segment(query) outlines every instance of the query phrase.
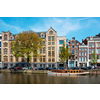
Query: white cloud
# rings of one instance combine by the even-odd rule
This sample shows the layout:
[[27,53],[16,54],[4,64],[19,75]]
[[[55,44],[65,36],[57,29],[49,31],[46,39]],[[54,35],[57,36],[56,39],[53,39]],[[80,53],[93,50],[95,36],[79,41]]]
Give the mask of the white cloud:
[[[65,18],[67,17],[62,18],[58,17],[60,18],[56,17],[50,17],[52,18],[47,18],[43,20],[43,24],[41,25],[38,23],[32,26],[30,26],[32,30],[37,31],[47,31],[50,27],[51,25],[57,32],[59,37],[60,36],[65,36],[72,32],[72,31],[76,31],[81,29],[84,28],[90,27],[91,24],[96,23],[98,22],[93,18],[91,17],[81,18],[77,18],[75,21],[74,18]],[[84,21],[85,20],[87,21]],[[81,22],[82,21],[84,22]]]

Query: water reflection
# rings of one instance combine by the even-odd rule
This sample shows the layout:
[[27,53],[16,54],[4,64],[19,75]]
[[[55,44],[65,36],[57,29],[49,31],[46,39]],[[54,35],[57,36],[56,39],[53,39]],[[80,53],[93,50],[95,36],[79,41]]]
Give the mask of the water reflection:
[[65,76],[54,76],[43,74],[31,74],[15,73],[0,73],[0,84],[99,84],[100,82],[100,75],[96,75],[88,76],[90,75],[84,76],[76,76],[72,77],[71,75],[71,77]]

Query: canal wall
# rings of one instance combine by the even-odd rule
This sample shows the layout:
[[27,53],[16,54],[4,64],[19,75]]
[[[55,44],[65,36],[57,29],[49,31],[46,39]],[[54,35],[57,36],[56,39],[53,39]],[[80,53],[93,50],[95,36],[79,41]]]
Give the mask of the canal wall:
[[[0,69],[0,72],[9,73],[26,73],[39,74],[47,74],[48,70],[16,70],[16,71],[12,69],[13,70],[7,69]],[[100,69],[95,69],[93,70],[86,70],[86,72],[89,72],[89,75],[100,75]]]
[[46,70],[15,70],[11,69],[13,70],[7,69],[0,69],[0,72],[5,72],[5,73],[9,72],[10,73],[26,73],[39,74],[47,74],[48,71]]

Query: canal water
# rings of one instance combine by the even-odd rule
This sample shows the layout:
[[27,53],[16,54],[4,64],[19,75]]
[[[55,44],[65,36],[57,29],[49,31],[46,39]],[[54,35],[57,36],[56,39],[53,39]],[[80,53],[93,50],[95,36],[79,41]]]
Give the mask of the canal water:
[[0,84],[100,84],[100,75],[94,75],[88,76],[90,75],[84,76],[75,76],[71,77],[70,75],[70,77],[66,76],[55,76],[44,74],[33,74],[17,73],[0,73]]

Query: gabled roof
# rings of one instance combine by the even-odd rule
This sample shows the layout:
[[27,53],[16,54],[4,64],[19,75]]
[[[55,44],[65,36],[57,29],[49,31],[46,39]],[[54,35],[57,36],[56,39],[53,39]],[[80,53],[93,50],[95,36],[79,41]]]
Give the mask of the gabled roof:
[[51,27],[50,27],[47,32],[51,29],[55,31],[56,32],[58,31],[56,31]]
[[46,34],[47,32],[36,32],[36,33],[40,38],[41,34],[42,33],[45,35],[46,38]]

